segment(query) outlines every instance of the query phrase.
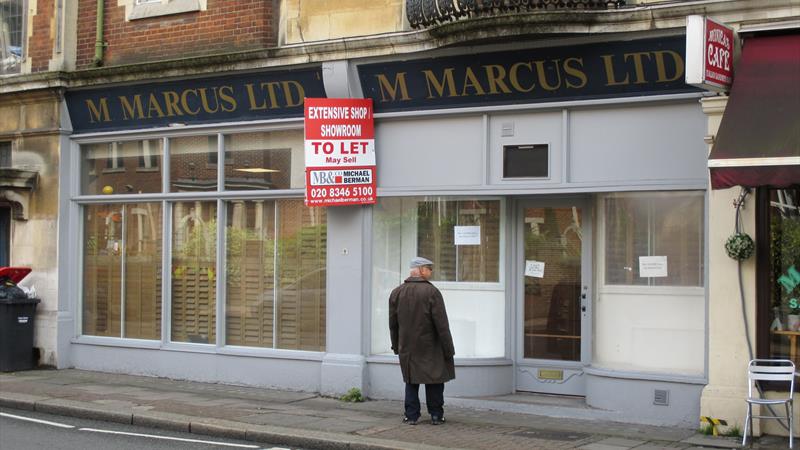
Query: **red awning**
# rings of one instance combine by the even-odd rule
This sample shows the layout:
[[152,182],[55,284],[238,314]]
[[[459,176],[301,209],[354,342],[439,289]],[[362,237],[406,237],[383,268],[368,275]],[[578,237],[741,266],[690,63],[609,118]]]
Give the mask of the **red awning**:
[[738,65],[730,95],[708,162],[710,170],[712,188],[717,189],[739,185],[749,187],[767,186],[782,187],[800,184],[800,33],[791,35],[756,37],[745,40],[741,60]]

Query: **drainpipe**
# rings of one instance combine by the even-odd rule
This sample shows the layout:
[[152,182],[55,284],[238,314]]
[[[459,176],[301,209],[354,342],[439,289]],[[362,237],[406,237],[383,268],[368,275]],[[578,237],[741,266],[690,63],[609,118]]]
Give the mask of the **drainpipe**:
[[103,55],[105,43],[103,41],[104,15],[104,0],[97,0],[96,25],[96,31],[95,54],[93,61],[93,65],[96,67],[102,66],[103,62]]

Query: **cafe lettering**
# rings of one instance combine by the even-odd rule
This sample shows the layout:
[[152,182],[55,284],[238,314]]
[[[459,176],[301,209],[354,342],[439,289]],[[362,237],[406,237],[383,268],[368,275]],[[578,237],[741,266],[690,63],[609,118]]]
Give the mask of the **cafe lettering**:
[[684,83],[684,60],[685,40],[682,36],[660,39],[557,47],[478,55],[459,56],[401,62],[370,64],[358,67],[364,95],[373,98],[376,110],[383,111],[511,103],[559,101],[578,99],[690,92],[696,90]]

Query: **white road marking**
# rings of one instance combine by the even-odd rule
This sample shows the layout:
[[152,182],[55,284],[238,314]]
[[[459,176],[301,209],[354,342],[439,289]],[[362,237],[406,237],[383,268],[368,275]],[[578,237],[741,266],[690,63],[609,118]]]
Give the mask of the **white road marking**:
[[71,429],[76,427],[70,425],[64,424],[48,421],[26,417],[20,416],[4,413],[0,413],[0,417],[5,417],[20,420],[38,423],[57,427]]
[[114,434],[130,436],[143,437],[157,439],[179,441],[183,442],[198,443],[243,448],[252,448],[257,449],[261,446],[253,445],[236,444],[214,441],[180,438],[167,436],[153,435],[137,433],[126,432],[106,430],[87,428],[80,428],[79,431],[84,431],[109,434]]

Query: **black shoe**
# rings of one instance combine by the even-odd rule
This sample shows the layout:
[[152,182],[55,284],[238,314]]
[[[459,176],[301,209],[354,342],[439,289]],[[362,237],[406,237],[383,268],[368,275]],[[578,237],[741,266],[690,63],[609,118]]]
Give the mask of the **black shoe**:
[[403,423],[409,425],[417,425],[418,419],[416,419],[412,420],[407,417],[404,416],[403,419]]
[[442,425],[446,423],[445,418],[443,417],[432,416],[431,420],[431,424],[434,425]]

